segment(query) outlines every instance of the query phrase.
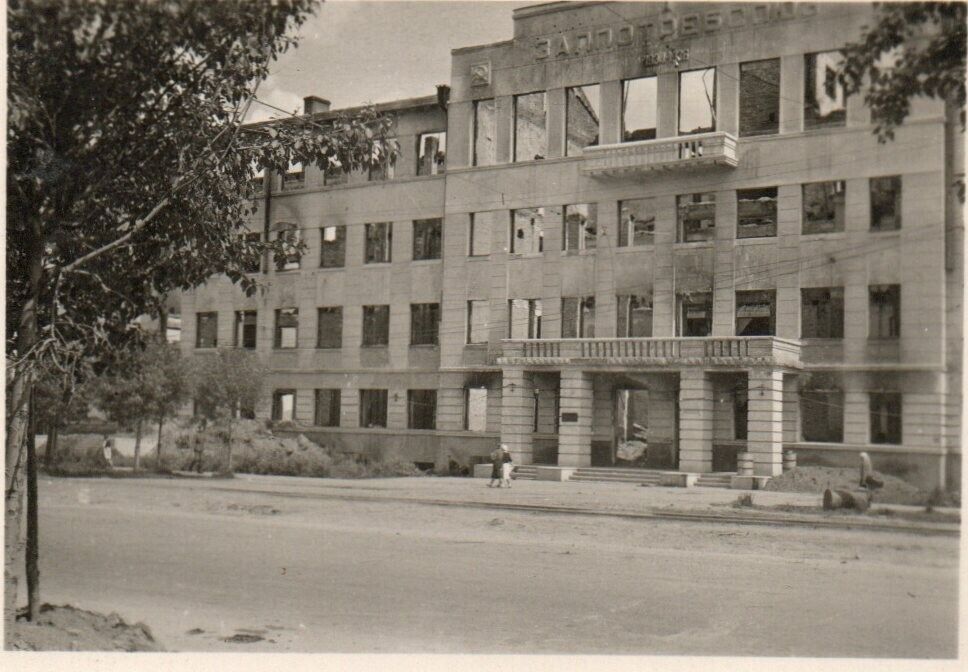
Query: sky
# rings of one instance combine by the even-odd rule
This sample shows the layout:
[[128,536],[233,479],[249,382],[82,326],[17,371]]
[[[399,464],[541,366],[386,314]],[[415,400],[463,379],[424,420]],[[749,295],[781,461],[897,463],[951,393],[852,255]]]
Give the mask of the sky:
[[[451,49],[511,39],[513,33],[512,10],[518,7],[536,4],[535,0],[528,2],[500,1],[426,1],[400,0],[377,2],[358,0],[329,0],[301,27],[299,47],[284,54],[270,69],[270,76],[260,85],[258,98],[288,111],[302,111],[304,96],[315,95],[330,100],[334,109],[435,94],[437,84],[450,84]],[[286,116],[278,111],[256,104],[249,116],[252,121]]]

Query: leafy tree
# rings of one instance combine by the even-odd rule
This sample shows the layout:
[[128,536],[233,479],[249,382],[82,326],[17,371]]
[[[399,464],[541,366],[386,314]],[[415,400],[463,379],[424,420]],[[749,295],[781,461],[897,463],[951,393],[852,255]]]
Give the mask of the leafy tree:
[[859,91],[868,79],[864,101],[871,108],[876,133],[881,141],[893,139],[895,129],[909,115],[911,97],[924,96],[944,100],[959,111],[962,130],[965,123],[966,13],[965,2],[894,2],[875,4],[875,24],[865,28],[863,38],[845,48],[845,62],[841,77],[849,94]]
[[199,368],[196,396],[198,410],[205,418],[225,422],[227,430],[227,447],[226,472],[233,473],[233,451],[232,436],[233,424],[237,416],[248,410],[254,411],[264,392],[264,383],[268,371],[256,354],[241,349],[221,348],[217,353],[204,359]]
[[375,142],[386,138],[393,121],[367,109],[354,116],[323,122],[304,116],[281,123],[246,126],[242,123],[273,60],[295,44],[294,32],[316,8],[316,0],[219,0],[12,0],[8,3],[7,278],[7,377],[11,381],[6,425],[5,524],[5,622],[12,626],[16,601],[15,564],[22,555],[21,518],[25,477],[28,402],[36,372],[45,360],[61,368],[69,353],[97,352],[109,343],[128,338],[131,321],[143,313],[158,313],[159,299],[173,290],[192,288],[214,274],[225,274],[251,292],[257,285],[243,270],[262,254],[287,252],[285,241],[251,243],[239,237],[253,208],[251,177],[259,170],[284,171],[293,161],[349,170],[362,169],[396,151],[393,143]]
[[165,420],[173,417],[181,406],[191,398],[194,382],[192,362],[182,356],[177,346],[163,341],[155,341],[146,352],[149,365],[154,374],[151,379],[152,387],[151,407],[154,419],[158,421],[158,428],[155,465],[161,465],[162,441],[162,431]]
[[47,435],[45,454],[45,466],[49,468],[56,463],[60,431],[70,423],[82,421],[87,418],[89,410],[90,378],[89,367],[84,365],[84,371],[71,371],[63,372],[50,366],[39,372],[33,391],[32,407],[34,412],[34,420],[38,430],[45,430]]

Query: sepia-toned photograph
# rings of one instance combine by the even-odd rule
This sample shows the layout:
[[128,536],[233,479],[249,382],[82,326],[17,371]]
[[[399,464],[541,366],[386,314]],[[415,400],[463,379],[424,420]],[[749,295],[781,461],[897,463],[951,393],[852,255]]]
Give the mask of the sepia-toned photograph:
[[963,407],[966,2],[660,2],[424,0],[6,0],[4,653],[5,669],[72,669],[70,660],[127,669],[192,663],[192,669],[294,669],[297,660],[268,654],[316,654],[305,669],[347,669],[369,654],[391,654],[376,669],[587,669],[614,663],[635,671],[690,664],[690,669],[885,669],[959,669]]

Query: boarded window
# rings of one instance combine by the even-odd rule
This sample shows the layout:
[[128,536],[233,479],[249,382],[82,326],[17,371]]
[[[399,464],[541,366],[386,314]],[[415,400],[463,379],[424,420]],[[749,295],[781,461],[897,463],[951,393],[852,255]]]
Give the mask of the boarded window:
[[295,420],[295,411],[296,391],[292,389],[284,389],[274,391],[272,401],[272,419],[277,422],[288,421],[290,422]]
[[623,122],[623,138],[625,142],[656,139],[657,101],[657,80],[655,76],[627,80],[623,82],[622,118]]
[[345,264],[346,240],[346,227],[342,225],[336,226],[329,226],[321,228],[320,259],[320,268],[342,268]]
[[364,263],[368,264],[373,263],[389,263],[391,259],[392,233],[392,223],[386,222],[372,223],[365,225],[365,254]]
[[551,215],[552,208],[537,207],[513,210],[511,214],[510,237],[509,252],[516,254],[526,254],[539,253],[543,251],[544,223],[546,216]]
[[716,127],[716,68],[706,68],[705,69],[681,72],[679,76],[679,134],[683,135],[703,133],[714,131]]
[[342,347],[342,307],[324,307],[318,309],[317,336],[317,348],[326,349],[337,349]]
[[300,248],[301,232],[294,224],[282,224],[276,234],[277,240],[281,241],[284,247],[284,251],[276,257],[276,270],[280,271],[287,270],[294,270],[300,268],[301,256]]
[[542,308],[540,299],[511,299],[509,303],[509,339],[537,339],[541,337],[541,330]]
[[654,245],[654,240],[656,216],[655,198],[645,198],[620,201],[618,205],[619,209],[619,222],[618,243],[619,247],[646,245]]
[[439,337],[440,307],[438,303],[423,303],[421,304],[411,304],[411,345],[437,345]]
[[216,312],[207,312],[196,314],[196,348],[217,348],[218,316]]
[[678,242],[689,242],[710,241],[714,239],[715,233],[715,193],[696,193],[677,196]]
[[871,231],[887,231],[901,229],[901,176],[896,176],[871,178],[870,183]]
[[236,311],[235,316],[235,323],[234,346],[251,350],[256,348],[257,328],[257,311],[252,310],[248,311]]
[[842,287],[833,288],[801,288],[801,338],[843,338],[844,330],[844,291]]
[[390,141],[376,140],[373,144],[373,149],[369,166],[368,177],[369,181],[382,181],[394,178],[394,162],[388,151],[388,146]]
[[845,198],[846,186],[843,180],[803,184],[802,189],[802,234],[811,234],[844,231],[845,223]]
[[737,238],[775,237],[777,233],[777,187],[772,187],[764,188],[737,190]]
[[561,332],[562,338],[589,338],[594,337],[595,305],[595,297],[562,297],[562,313]]
[[413,260],[441,259],[442,222],[440,218],[413,220]]
[[873,285],[869,287],[869,339],[897,339],[900,335],[900,304],[901,300],[900,285],[893,284]]
[[895,392],[870,392],[870,442],[874,444],[902,444],[902,394]]
[[547,157],[547,108],[545,91],[514,96],[514,150],[513,154],[515,162],[539,160]]
[[417,175],[422,176],[444,174],[446,166],[446,132],[421,133],[418,142],[418,152]]
[[408,390],[408,429],[414,429],[431,430],[436,429],[437,390]]
[[598,84],[579,87],[566,88],[566,141],[565,152],[566,156],[580,155],[582,149],[589,146],[595,146],[599,144],[600,123],[600,88]]
[[563,224],[562,249],[566,251],[587,250],[596,248],[597,239],[597,204],[576,204],[565,206],[564,211]]
[[473,165],[478,167],[496,164],[496,111],[494,99],[474,101],[474,140]]
[[488,392],[487,388],[479,387],[465,388],[464,421],[464,429],[468,431],[477,432],[485,432],[487,428],[486,426],[487,414],[487,400]]
[[489,335],[489,301],[485,299],[481,300],[469,300],[467,303],[467,344],[473,344],[487,343]]
[[807,130],[817,128],[846,125],[846,98],[843,85],[838,81],[838,76],[843,64],[843,55],[838,51],[831,51],[805,55],[804,128]]
[[502,231],[508,220],[508,210],[472,213],[470,217],[469,242],[468,256],[486,256],[490,254],[492,230]]
[[326,427],[338,427],[340,424],[341,400],[341,390],[335,389],[315,389],[314,425]]
[[801,436],[804,441],[838,443],[843,442],[844,414],[844,399],[843,392],[838,390],[804,389],[800,393]]
[[389,305],[371,305],[369,306],[363,306],[363,324],[362,345],[365,347],[371,347],[384,346],[388,345],[389,335]]
[[618,295],[617,300],[617,337],[621,338],[632,337],[651,337],[653,326],[653,312],[651,295]]
[[780,59],[770,59],[740,64],[740,120],[739,133],[741,137],[778,133],[779,128],[780,74]]
[[360,426],[364,428],[385,428],[387,424],[388,391],[384,389],[360,389]]
[[[259,251],[253,250],[252,254],[246,255],[247,258],[244,264],[244,270],[248,273],[257,273],[261,271],[262,263],[262,255]],[[257,232],[252,232],[243,234],[243,238],[247,244],[255,244],[261,242],[262,235]]]
[[678,299],[679,311],[677,311],[679,335],[685,337],[703,337],[711,335],[712,327],[712,293],[691,293],[679,295]]
[[275,321],[274,348],[297,348],[298,320],[298,309],[294,308],[288,308],[275,310]]
[[775,335],[775,290],[765,291],[736,291],[736,297],[735,332],[737,336],[770,336]]

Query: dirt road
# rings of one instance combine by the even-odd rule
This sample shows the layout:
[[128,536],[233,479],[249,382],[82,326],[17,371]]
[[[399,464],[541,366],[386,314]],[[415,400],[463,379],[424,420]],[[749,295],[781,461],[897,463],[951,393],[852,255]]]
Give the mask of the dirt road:
[[[954,657],[957,653],[958,539],[896,533],[592,518],[387,502],[283,497],[275,494],[214,489],[212,482],[43,479],[41,485],[43,599],[146,621],[168,649],[196,651],[575,653],[813,656]],[[481,481],[456,479],[439,487],[480,495]],[[274,479],[271,484],[280,491],[300,487],[299,480]],[[382,486],[360,482],[341,489],[348,494]],[[518,483],[515,487],[535,493],[550,484]]]

